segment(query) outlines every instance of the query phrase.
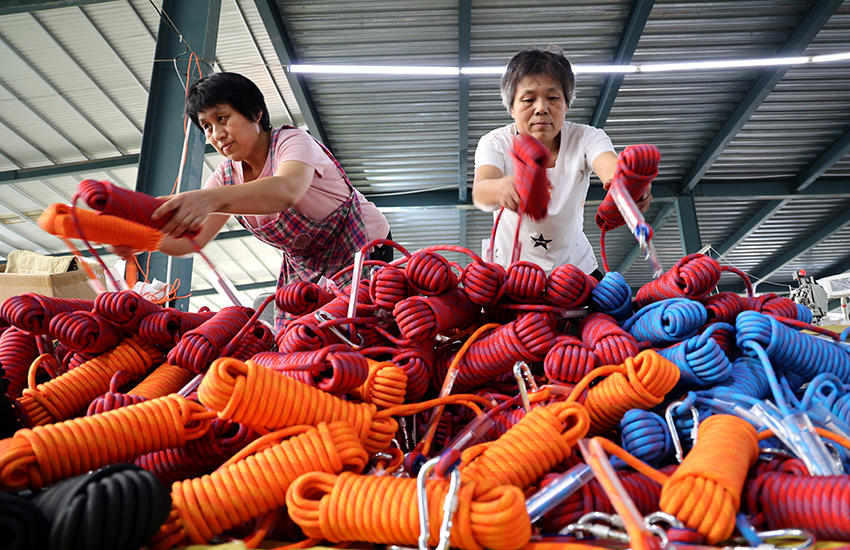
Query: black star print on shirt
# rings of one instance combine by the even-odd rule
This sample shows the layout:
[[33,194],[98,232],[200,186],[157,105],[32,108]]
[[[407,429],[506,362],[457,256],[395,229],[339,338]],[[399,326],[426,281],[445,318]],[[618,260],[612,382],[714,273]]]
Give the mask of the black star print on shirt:
[[542,247],[548,251],[548,243],[552,243],[552,239],[545,239],[541,233],[537,238],[531,236],[531,240],[535,243],[533,247]]

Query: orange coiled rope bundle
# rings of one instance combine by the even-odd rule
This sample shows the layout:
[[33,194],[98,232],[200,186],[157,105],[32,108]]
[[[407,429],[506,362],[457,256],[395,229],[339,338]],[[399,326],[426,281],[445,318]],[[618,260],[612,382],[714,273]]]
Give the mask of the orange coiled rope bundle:
[[567,401],[573,401],[584,392],[592,381],[601,376],[607,377],[589,390],[583,403],[589,414],[591,422],[590,435],[601,434],[617,425],[627,411],[635,408],[647,410],[660,404],[668,392],[672,390],[679,381],[680,371],[677,366],[653,350],[645,350],[633,358],[627,357],[623,364],[599,367],[587,375],[576,385]]
[[688,527],[697,531],[706,538],[707,544],[715,544],[728,538],[734,530],[736,515],[740,508],[741,497],[748,470],[755,464],[759,454],[758,442],[755,429],[746,421],[735,416],[718,414],[710,417],[699,424],[696,444],[670,478],[664,483],[660,498],[660,509],[675,516]]
[[104,354],[88,361],[58,377],[36,387],[24,389],[21,397],[18,401],[20,412],[25,423],[30,426],[43,425],[72,418],[84,410],[97,397],[107,392],[112,376],[119,370],[124,370],[141,377],[155,364],[161,362],[164,358],[160,350],[154,346],[138,341],[134,338],[127,338],[115,348]]
[[61,480],[76,476],[111,464],[129,461],[148,452],[182,446],[189,440],[201,437],[209,428],[214,415],[203,407],[175,394],[95,415],[78,418],[46,426],[20,430],[12,437],[0,441],[0,490],[19,491],[27,488],[36,490]]
[[99,215],[91,211],[79,208],[74,208],[74,215],[82,233],[78,231],[71,213],[72,206],[55,202],[47,207],[38,220],[38,226],[52,235],[68,239],[79,239],[84,237],[87,241],[122,246],[129,246],[139,251],[154,251],[159,250],[164,236],[160,231],[119,217],[107,215]]
[[[416,547],[419,534],[416,479],[387,476],[366,476],[344,473],[338,476],[326,473],[308,473],[298,478],[288,489],[286,501],[290,515],[308,537],[332,542],[359,541]],[[453,518],[450,542],[451,547],[469,550],[516,550],[528,543],[531,535],[531,523],[525,508],[525,500],[522,491],[516,487],[485,480],[462,482],[458,496],[458,506]],[[429,545],[433,547],[438,541],[445,496],[449,488],[449,481],[431,480],[426,483],[430,532]]]
[[257,453],[255,445],[269,445],[265,438],[257,441],[210,475],[176,482],[172,486],[172,512],[151,543],[151,549],[160,550],[191,542],[197,544],[209,542],[213,537],[237,525],[260,517],[285,505],[287,490],[298,477],[309,472],[325,472],[336,474],[347,471],[361,471],[369,460],[351,423],[339,421],[328,424],[321,422],[316,426],[298,426],[273,435],[276,439],[292,436]]
[[370,453],[380,452],[389,446],[398,429],[397,421],[391,417],[373,418],[378,408],[373,404],[348,402],[248,360],[243,362],[233,358],[219,358],[213,362],[198,389],[198,397],[201,403],[210,409],[218,412],[219,418],[239,422],[261,433],[297,425],[315,425],[322,421],[349,420],[360,435],[364,448]]
[[509,484],[525,490],[555,466],[564,462],[570,455],[578,440],[585,436],[590,426],[590,420],[586,409],[578,403],[555,402],[549,405],[534,408],[497,440],[472,447],[462,452],[460,469],[463,480],[478,480],[493,479],[504,485]]
[[390,362],[378,362],[367,358],[369,366],[369,372],[367,380],[360,386],[351,391],[350,394],[364,402],[374,404],[380,409],[403,404],[405,397],[408,377],[401,368]]

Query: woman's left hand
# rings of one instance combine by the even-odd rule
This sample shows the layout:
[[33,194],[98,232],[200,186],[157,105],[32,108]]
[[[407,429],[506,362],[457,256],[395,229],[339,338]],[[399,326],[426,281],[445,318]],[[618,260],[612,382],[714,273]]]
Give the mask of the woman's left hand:
[[642,214],[648,210],[653,197],[651,193],[651,182],[647,189],[636,202],[636,205]]
[[166,198],[166,202],[154,211],[151,216],[152,219],[158,219],[173,211],[171,219],[160,229],[167,235],[177,237],[189,231],[199,228],[215,210],[210,194],[205,188],[200,190],[188,191]]

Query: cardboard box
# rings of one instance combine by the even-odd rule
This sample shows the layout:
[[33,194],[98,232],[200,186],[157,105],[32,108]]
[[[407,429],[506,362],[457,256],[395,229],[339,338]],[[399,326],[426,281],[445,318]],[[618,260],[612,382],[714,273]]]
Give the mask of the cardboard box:
[[[77,270],[51,274],[47,273],[5,273],[6,265],[1,265],[0,270],[0,302],[10,297],[30,292],[50,297],[72,298],[79,299],[95,299],[97,295],[89,283],[89,277],[86,271],[81,268]],[[106,287],[105,275],[102,267],[98,264],[88,263],[98,277],[102,285]]]

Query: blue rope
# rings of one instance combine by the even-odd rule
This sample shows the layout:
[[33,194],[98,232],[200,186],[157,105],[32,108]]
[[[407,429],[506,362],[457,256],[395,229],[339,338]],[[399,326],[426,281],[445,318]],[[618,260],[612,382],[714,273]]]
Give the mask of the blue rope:
[[654,347],[663,347],[679,342],[696,335],[699,330],[707,322],[707,310],[702,303],[684,298],[671,298],[650,304],[642,308],[622,326],[628,331],[639,341],[649,341]]
[[[789,328],[770,316],[753,311],[744,311],[736,318],[736,340],[739,347],[747,353],[753,349],[748,343],[757,343],[766,353],[774,367],[786,370],[805,380],[810,380],[822,372],[831,372],[844,382],[850,382],[850,354],[839,345]],[[788,380],[793,386],[797,380]]]
[[729,377],[710,388],[698,391],[698,395],[722,399],[726,399],[733,395],[743,395],[756,399],[764,399],[769,395],[770,390],[766,375],[757,359],[747,356],[740,356],[733,361]]
[[811,324],[813,320],[813,315],[812,310],[800,303],[796,303],[798,313],[796,318],[800,321],[806,323]]
[[664,418],[654,412],[638,409],[631,409],[625,413],[620,422],[622,448],[637,458],[655,467],[660,466],[670,455],[673,448],[672,438]]
[[626,282],[622,274],[616,271],[607,273],[591,292],[593,308],[596,311],[608,314],[620,323],[632,316],[632,292],[630,287]]
[[729,378],[732,368],[732,364],[721,347],[711,335],[716,329],[726,329],[734,331],[734,327],[726,323],[714,323],[700,335],[694,336],[678,344],[659,350],[658,353],[678,366],[681,374],[678,386],[687,386],[706,387]]

